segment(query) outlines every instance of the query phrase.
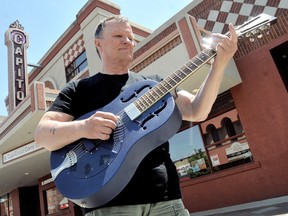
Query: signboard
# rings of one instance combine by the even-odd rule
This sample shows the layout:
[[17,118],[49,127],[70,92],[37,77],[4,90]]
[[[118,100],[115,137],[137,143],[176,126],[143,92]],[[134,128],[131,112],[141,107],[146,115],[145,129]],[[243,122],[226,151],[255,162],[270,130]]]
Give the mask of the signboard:
[[28,144],[20,147],[9,152],[3,154],[3,163],[6,163],[19,158],[31,153],[37,150],[43,148],[37,145],[37,144],[33,142],[33,143]]
[[211,155],[210,157],[212,164],[213,167],[221,165],[220,164],[220,160],[218,154],[213,154],[215,155]]
[[205,161],[205,159],[203,158],[201,158],[197,160],[191,162],[191,167],[193,171],[193,172],[197,172],[201,170],[203,170],[207,168]]
[[27,96],[28,88],[28,77],[26,57],[26,50],[29,44],[29,40],[27,34],[23,30],[23,26],[17,21],[11,24],[5,34],[5,44],[8,49],[8,64],[9,98],[9,111],[11,111]]
[[252,156],[251,152],[250,151],[249,146],[247,142],[242,143],[236,142],[235,142],[231,144],[231,147],[225,149],[228,160],[231,161],[235,160],[244,159]]
[[177,166],[177,172],[178,172],[180,176],[184,176],[188,174],[188,170],[192,169],[191,168],[191,167],[190,163],[185,164],[180,166]]

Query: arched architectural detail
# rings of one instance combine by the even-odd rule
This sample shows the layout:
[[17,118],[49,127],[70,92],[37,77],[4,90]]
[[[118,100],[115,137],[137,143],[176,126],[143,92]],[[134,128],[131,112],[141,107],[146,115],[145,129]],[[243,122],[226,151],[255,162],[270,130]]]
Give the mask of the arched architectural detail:
[[208,126],[207,124],[206,131],[207,131],[206,142],[208,144],[214,143],[220,141],[220,136],[219,136],[217,128],[214,126],[216,125],[210,124]]
[[221,122],[222,127],[224,128],[227,134],[227,138],[230,137],[232,137],[236,135],[236,133],[233,123],[230,118],[226,117],[222,119]]
[[45,86],[45,88],[54,89],[58,89],[58,87],[55,81],[51,77],[47,77],[44,82]]

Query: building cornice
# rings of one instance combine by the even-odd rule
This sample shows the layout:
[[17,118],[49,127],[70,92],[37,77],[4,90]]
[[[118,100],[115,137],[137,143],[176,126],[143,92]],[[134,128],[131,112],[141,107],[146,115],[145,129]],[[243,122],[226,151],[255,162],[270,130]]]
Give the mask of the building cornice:
[[85,19],[94,9],[99,8],[103,9],[114,14],[120,14],[120,9],[116,5],[109,3],[111,2],[100,0],[90,0],[79,12],[76,16],[76,19],[71,25],[62,35],[51,48],[44,56],[40,61],[39,64],[43,67],[41,68],[37,68],[33,69],[29,75],[29,83],[31,83],[37,76],[42,70],[53,58],[67,43],[81,28],[81,24]]

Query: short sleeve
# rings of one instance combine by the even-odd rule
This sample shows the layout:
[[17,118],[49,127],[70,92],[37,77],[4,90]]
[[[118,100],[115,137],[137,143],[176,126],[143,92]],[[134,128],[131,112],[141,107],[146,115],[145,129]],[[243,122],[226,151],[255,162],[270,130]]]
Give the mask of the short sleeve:
[[61,90],[50,108],[49,107],[48,111],[54,111],[66,113],[70,115],[74,116],[73,107],[73,103],[74,99],[76,96],[76,83],[72,81],[68,83],[67,83],[65,87]]

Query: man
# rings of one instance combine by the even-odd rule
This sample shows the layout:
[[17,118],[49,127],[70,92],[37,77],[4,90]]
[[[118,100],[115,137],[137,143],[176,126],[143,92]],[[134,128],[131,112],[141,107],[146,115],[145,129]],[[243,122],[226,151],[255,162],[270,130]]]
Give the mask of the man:
[[[96,111],[87,119],[72,121],[87,113],[96,110],[108,104],[116,98],[129,79],[135,73],[129,72],[129,65],[133,58],[134,35],[127,19],[121,16],[113,16],[102,21],[97,27],[95,33],[95,46],[103,64],[102,71],[94,76],[78,81],[71,82],[62,90],[52,106],[44,115],[40,121],[35,133],[35,142],[51,151],[59,149],[82,138],[104,140],[108,139],[117,126],[117,121],[119,117],[112,113]],[[168,143],[166,142],[147,155],[139,165],[136,172],[126,187],[111,201],[97,209],[86,209],[86,215],[116,215],[135,216],[146,215],[155,216],[189,215],[182,202],[178,176],[174,165],[169,154]],[[214,41],[217,45],[217,55],[208,75],[195,96],[183,90],[178,90],[175,100],[183,120],[198,122],[206,119],[217,96],[218,91],[226,66],[237,50],[237,36],[233,26],[229,24],[230,37],[219,34],[213,34]]]

